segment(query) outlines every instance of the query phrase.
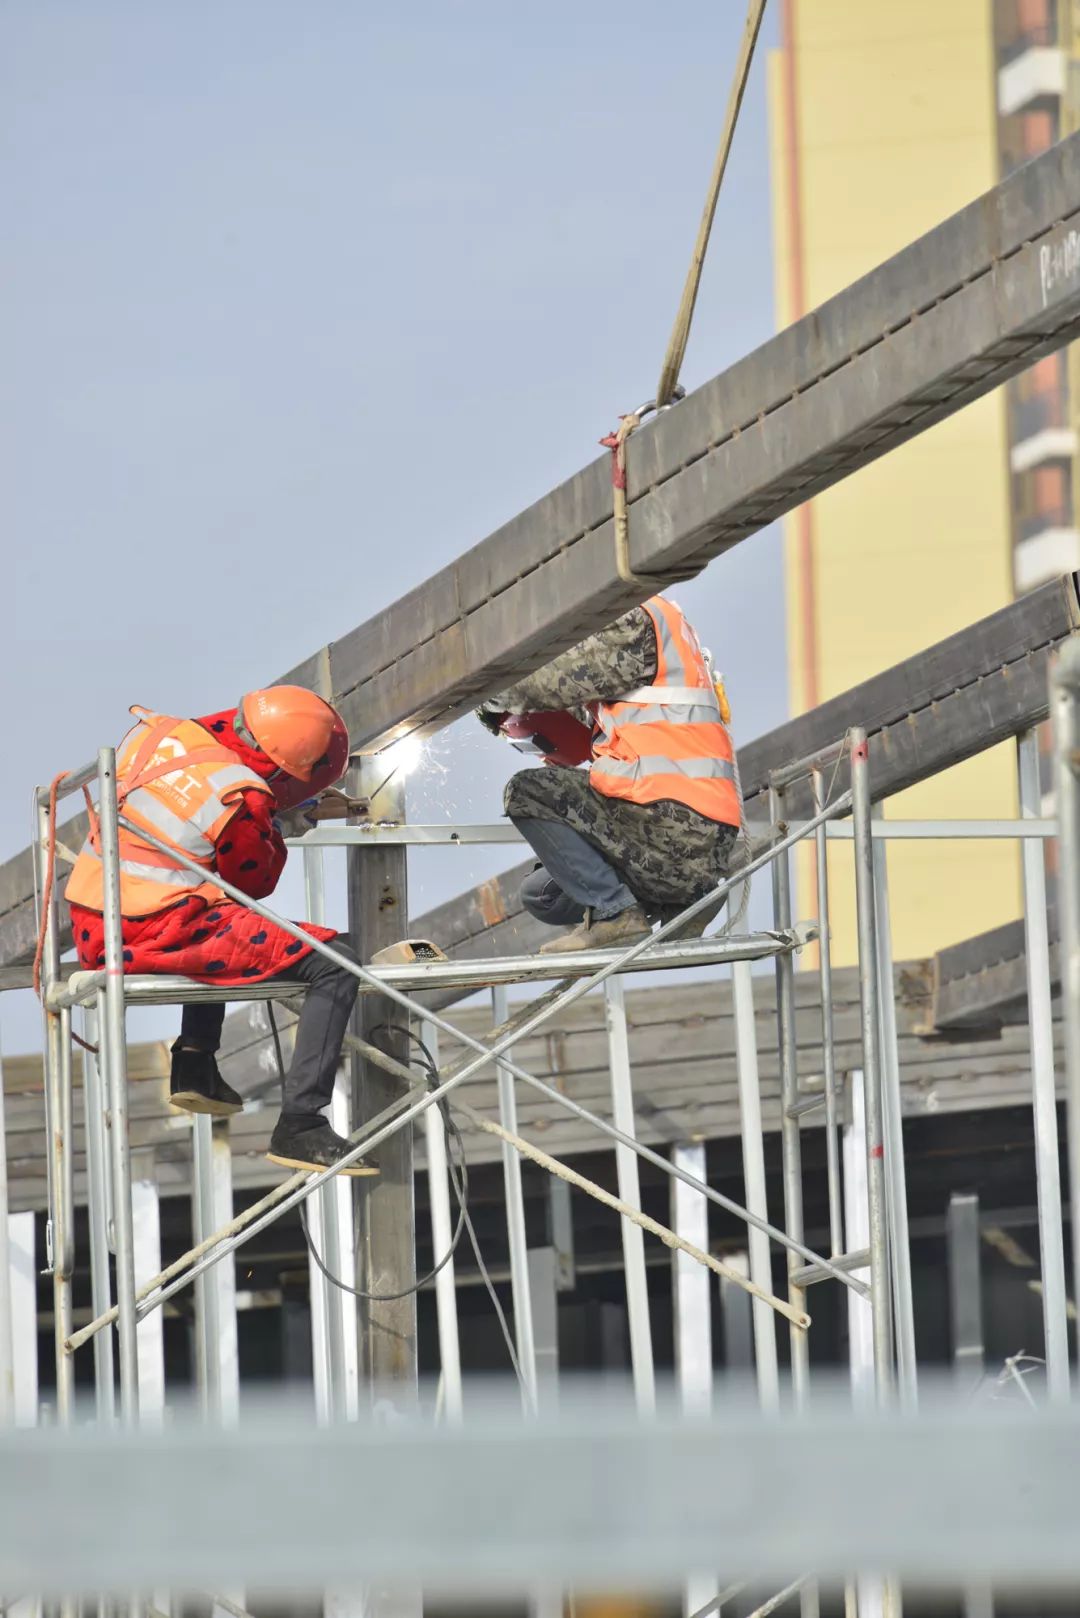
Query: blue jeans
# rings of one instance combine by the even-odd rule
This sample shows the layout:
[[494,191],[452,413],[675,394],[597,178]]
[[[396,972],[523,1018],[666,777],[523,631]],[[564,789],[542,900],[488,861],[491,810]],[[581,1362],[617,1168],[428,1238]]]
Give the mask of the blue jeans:
[[563,822],[529,817],[512,819],[514,824],[530,844],[542,862],[542,869],[532,873],[522,885],[521,896],[524,907],[538,919],[553,925],[567,925],[580,922],[587,907],[597,920],[608,919],[623,912],[638,902],[613,866],[585,837]]

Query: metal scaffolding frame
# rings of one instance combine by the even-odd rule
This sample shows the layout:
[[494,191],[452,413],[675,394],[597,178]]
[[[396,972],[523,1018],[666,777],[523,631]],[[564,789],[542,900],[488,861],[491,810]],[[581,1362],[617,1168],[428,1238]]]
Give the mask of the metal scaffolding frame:
[[[856,728],[819,753],[770,772],[771,841],[748,865],[653,936],[622,951],[386,967],[353,966],[326,944],[301,936],[354,973],[360,998],[378,993],[414,1020],[439,1067],[436,1087],[356,1033],[347,1038],[354,1055],[398,1082],[386,1106],[354,1133],[346,1163],[316,1174],[297,1173],[233,1218],[226,1126],[196,1119],[193,1163],[194,1247],[160,1273],[137,1275],[131,1156],[127,1146],[124,1020],[129,1005],[293,997],[279,984],[221,988],[180,978],[124,976],[119,898],[115,756],[110,748],[62,784],[61,795],[97,780],[105,888],[105,971],[60,975],[58,898],[46,912],[43,975],[46,1113],[50,1142],[47,1258],[53,1282],[58,1421],[73,1419],[74,1353],[94,1342],[97,1419],[115,1422],[111,1325],[116,1324],[121,1421],[140,1420],[139,1326],[181,1288],[196,1284],[199,1384],[205,1408],[219,1423],[235,1420],[238,1394],[232,1254],[245,1240],[307,1199],[321,1252],[352,1284],[354,1204],[339,1168],[422,1119],[427,1138],[434,1246],[444,1252],[452,1225],[445,1128],[438,1102],[488,1064],[497,1068],[515,1335],[527,1409],[537,1405],[538,1377],[520,1164],[522,1152],[595,1194],[601,1192],[518,1135],[514,1098],[522,1082],[594,1126],[616,1149],[634,1387],[639,1414],[652,1414],[655,1395],[642,1225],[681,1247],[678,1297],[687,1300],[679,1353],[686,1364],[691,1313],[701,1323],[700,1291],[688,1283],[697,1261],[751,1292],[755,1367],[760,1403],[772,1411],[783,1401],[774,1317],[784,1314],[790,1332],[790,1395],[798,1406],[810,1393],[808,1290],[828,1279],[840,1280],[849,1298],[853,1386],[876,1404],[916,1403],[916,1368],[885,853],[889,837],[1021,838],[1025,852],[1025,895],[1048,1393],[1060,1400],[1068,1391],[1068,1345],[1052,1049],[1041,1024],[1049,1009],[1049,948],[1041,845],[1058,830],[1033,791],[1034,732],[1018,737],[1020,820],[890,823],[871,810],[869,744]],[[720,963],[731,967],[746,1196],[745,1208],[708,1186],[701,1150],[676,1149],[668,1159],[636,1139],[622,974]],[[597,986],[605,993],[614,1122],[600,1118],[521,1067],[511,1055],[515,1042]],[[854,846],[863,1066],[858,1074],[837,1075],[833,1056],[827,844],[840,839]],[[322,1423],[358,1418],[362,1399],[356,1304],[320,1276],[311,1293],[317,1405]],[[775,964],[782,1089],[783,1222],[769,1222],[750,964],[771,958]],[[89,1233],[94,1320],[73,1330],[72,1012],[85,1008],[86,1070]],[[668,938],[688,916],[766,866],[772,878],[773,929],[675,943]],[[309,918],[322,915],[324,846],[341,842],[358,868],[383,846],[430,846],[436,833],[405,824],[317,831],[302,840]],[[794,952],[818,937],[824,1081],[821,1091],[800,1088],[794,1021]],[[814,1253],[803,1241],[802,1119],[819,1108],[825,1115],[829,1253]],[[466,1415],[453,1270],[447,1265],[436,1287],[443,1416],[455,1425]],[[423,989],[482,986],[492,993],[494,1028],[479,1041],[409,995]],[[818,922],[793,926],[789,857],[800,844],[813,844],[818,854]],[[708,1253],[706,1209],[712,1201],[747,1225],[746,1273]],[[636,1166],[643,1157],[672,1181],[674,1232],[642,1217]],[[862,1615],[899,1611],[899,1591],[869,1580],[858,1596]],[[48,840],[48,791],[37,792],[39,893],[43,890]],[[551,983],[541,998],[509,1012],[505,986],[512,982]],[[807,820],[785,822],[787,795],[809,788],[815,813]],[[787,1300],[772,1297],[772,1247],[786,1253]],[[298,936],[299,927],[222,883],[230,897]],[[804,1618],[817,1613],[817,1587],[806,1578],[797,1583]],[[853,1083],[841,1155],[841,1092],[845,1076]],[[1072,666],[1065,655],[1058,674],[1058,712],[1071,713],[1060,671]],[[376,1611],[417,1611],[417,1604],[374,1601]],[[348,1099],[335,1099],[335,1122],[348,1128]],[[440,1060],[439,1039],[457,1042],[462,1053]],[[1075,1055],[1070,1093],[1080,1095],[1080,1054]],[[486,828],[450,828],[479,842]],[[367,903],[378,902],[375,888],[358,881]],[[401,1374],[415,1381],[415,1354]]]

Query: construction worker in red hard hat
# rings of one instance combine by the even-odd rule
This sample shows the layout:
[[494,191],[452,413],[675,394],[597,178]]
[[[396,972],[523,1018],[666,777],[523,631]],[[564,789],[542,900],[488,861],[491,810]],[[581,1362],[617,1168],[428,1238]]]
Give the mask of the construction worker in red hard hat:
[[[631,944],[719,884],[731,867],[742,819],[725,695],[691,625],[675,602],[656,595],[483,705],[478,714],[485,726],[544,758],[547,768],[521,770],[506,785],[504,809],[541,861],[521,887],[525,910],[548,924],[573,927],[541,948],[543,953]],[[687,935],[702,930],[719,906],[708,908],[684,928]]]
[[[291,1064],[284,1078],[282,1111],[270,1143],[270,1160],[294,1168],[321,1169],[335,1162],[349,1149],[322,1114],[331,1099],[344,1036],[357,991],[355,978],[303,943],[226,897],[214,879],[219,876],[253,898],[263,899],[275,889],[286,860],[283,825],[292,835],[313,823],[310,805],[345,772],[349,735],[333,706],[305,688],[282,684],[248,693],[237,706],[196,719],[171,718],[132,707],[136,722],[117,751],[117,786],[121,817],[195,860],[206,872],[203,880],[125,827],[120,831],[120,888],[125,970],[135,973],[174,973],[219,986],[272,980],[307,984]],[[171,1101],[184,1112],[226,1116],[241,1110],[242,1098],[223,1080],[216,1061],[225,1010],[224,1002],[183,1006],[181,1033],[172,1048]],[[103,882],[98,833],[93,825],[65,888],[79,961],[87,969],[104,965]],[[304,922],[304,930],[357,960],[349,942],[329,928]],[[376,1173],[372,1163],[359,1163],[344,1172]]]

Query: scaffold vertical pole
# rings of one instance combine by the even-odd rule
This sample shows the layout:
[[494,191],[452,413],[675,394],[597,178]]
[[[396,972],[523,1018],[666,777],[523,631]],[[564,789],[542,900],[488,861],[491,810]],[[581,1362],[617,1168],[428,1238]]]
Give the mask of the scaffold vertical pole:
[[[765,1162],[752,975],[750,962],[735,962],[731,968],[745,1204],[749,1212],[763,1220],[768,1220]],[[779,1406],[779,1376],[775,1317],[769,1305],[759,1300],[752,1301],[755,1367],[758,1391],[763,1408],[774,1410]],[[767,1292],[772,1292],[772,1263],[769,1237],[763,1230],[750,1226],[747,1239],[749,1275],[754,1284]]]
[[[830,1255],[837,1256],[843,1252],[842,1196],[832,998],[830,899],[826,826],[823,822],[815,831],[815,856],[817,888],[819,936],[818,944],[822,1034],[822,1066],[823,1070]],[[812,773],[815,813],[824,809],[826,791],[823,770],[815,769]]]
[[[711,1408],[713,1375],[712,1352],[712,1275],[697,1262],[680,1250],[672,1254],[675,1361],[681,1408],[690,1416],[706,1416]],[[672,1179],[670,1191],[672,1229],[705,1252],[709,1250],[708,1202],[680,1179]],[[702,1570],[689,1575],[684,1586],[683,1599],[686,1618],[717,1597],[720,1584],[714,1572]],[[704,1183],[707,1177],[706,1146],[702,1141],[675,1143],[671,1149],[672,1163]]]
[[878,986],[888,1235],[895,1325],[899,1392],[904,1403],[912,1408],[917,1401],[917,1372],[914,1311],[901,1095],[900,1066],[896,1017],[886,843],[879,839],[873,844]]
[[[351,1331],[354,1358],[356,1351],[357,1322],[356,1301],[333,1284],[320,1270],[313,1255],[309,1255],[310,1292],[313,1350],[313,1370],[318,1418],[328,1424],[336,1419],[348,1419],[349,1394],[346,1361],[348,1339]],[[341,1197],[346,1198],[346,1226],[351,1224],[351,1193],[348,1181],[340,1177],[322,1187],[307,1204],[312,1242],[331,1275],[349,1280],[354,1273],[355,1259],[345,1269],[342,1236]],[[320,925],[325,924],[325,877],[322,847],[303,848],[306,919]],[[332,1106],[340,1106],[338,1091],[342,1085],[339,1078]],[[341,1129],[336,1118],[332,1119],[335,1129],[347,1136],[349,1127]]]
[[[90,1257],[91,1301],[95,1316],[100,1316],[113,1305],[109,1249],[108,1168],[108,1146],[100,1066],[96,1050],[92,1048],[83,1053],[83,1088],[88,1226]],[[96,1334],[93,1340],[95,1379],[95,1405],[98,1421],[107,1424],[114,1422],[116,1413],[113,1341],[112,1332],[104,1331]],[[94,1007],[84,1010],[83,1035],[89,1047],[98,1046],[103,1018],[100,1009],[104,996],[99,994]]]
[[[782,1121],[781,1128],[786,1232],[801,1243],[804,1239],[800,1122],[795,1107],[798,1097],[797,1044],[795,1022],[794,965],[790,952],[784,952],[775,958]],[[774,927],[787,931],[792,925],[790,864],[785,851],[771,861]],[[806,1397],[809,1373],[808,1335],[792,1327],[790,1337],[792,1381],[797,1403]],[[770,815],[773,826],[784,821],[784,791],[770,786]],[[805,1306],[805,1290],[789,1281],[788,1301],[801,1312]],[[798,1256],[788,1249],[788,1277],[798,1266]]]
[[1075,1299],[1080,1300],[1080,639],[1074,637],[1064,644],[1053,672],[1051,695],[1054,734],[1056,807],[1059,823],[1059,868],[1058,893],[1060,937],[1060,972],[1064,1018],[1069,1169]]
[[[657,1403],[643,1230],[625,1218],[620,1220],[634,1392],[639,1413],[645,1416],[653,1414]],[[615,975],[605,981],[604,990],[613,1122],[624,1134],[636,1138],[631,1065],[623,980]],[[616,1143],[615,1154],[619,1198],[639,1212],[642,1208],[637,1154],[629,1148]]]
[[868,1231],[875,1381],[879,1399],[889,1401],[894,1388],[887,1212],[884,1172],[884,1137],[880,1051],[880,1019],[869,760],[867,737],[862,729],[851,730],[851,768],[859,980],[867,1166]]
[[[1050,956],[1044,852],[1041,841],[1028,837],[1022,840],[1023,883],[1027,982],[1035,1135],[1036,1174],[1047,1391],[1053,1401],[1069,1398],[1069,1365],[1062,1198],[1060,1172],[1050,973]],[[1020,812],[1022,819],[1040,818],[1042,812],[1037,731],[1027,730],[1017,739]]]
[[[361,1373],[377,1391],[377,1397],[404,1410],[414,1410],[418,1394],[415,1284],[416,1280],[413,1129],[409,1124],[380,1145],[378,1152],[379,1175],[353,1181],[358,1204],[357,1287],[368,1292],[405,1294],[387,1302],[361,1300],[359,1310]],[[346,854],[349,936],[362,961],[369,962],[379,950],[406,937],[408,928],[407,851],[401,846],[378,844],[367,847],[350,846]],[[350,792],[370,800],[369,820],[405,824],[404,776],[383,757],[365,756],[354,761]],[[354,1014],[354,1028],[362,1040],[381,1047],[405,1064],[409,1062],[406,1013],[380,996],[361,995]],[[355,1053],[352,1059],[352,1117],[357,1127],[400,1095],[400,1082]],[[391,1605],[385,1611],[412,1610]]]
[[[46,1227],[46,1261],[53,1285],[57,1419],[62,1425],[72,1418],[74,1398],[74,1363],[64,1346],[72,1328],[73,1214],[70,1157],[71,1141],[70,1128],[65,1128],[65,1113],[70,1122],[70,1090],[64,1099],[63,1013],[45,1010],[43,1052],[48,1208]],[[56,893],[45,903],[44,884],[50,830],[47,806],[39,801],[37,815],[37,836],[34,852],[37,891],[45,908],[41,971],[45,992],[59,979],[59,954]]]
[[[867,1177],[868,1156],[866,1131],[864,1078],[860,1069],[849,1074],[848,1095],[848,1117],[843,1129],[842,1156],[846,1241],[854,1252],[869,1245],[869,1211]],[[847,1308],[849,1376],[854,1406],[859,1410],[872,1411],[876,1403],[874,1360],[874,1331],[872,1306],[868,1299],[850,1289],[846,1291]],[[865,1573],[849,1578],[845,1586],[845,1618],[885,1618],[885,1583],[877,1573]],[[867,1269],[854,1272],[860,1280],[869,1281],[871,1272]]]
[[9,1195],[6,1136],[6,1106],[3,1055],[0,1047],[0,1427],[13,1426],[15,1418],[15,1348],[11,1277],[11,1252],[9,1218]]
[[114,1239],[121,1418],[127,1423],[136,1423],[139,1413],[134,1257],[128,1118],[128,1098],[123,951],[118,840],[118,816],[115,751],[106,747],[98,753],[99,818],[103,879],[105,971],[104,1020],[101,1045],[103,1069],[110,1113]]
[[[509,1252],[515,1345],[523,1386],[523,1396],[528,1410],[535,1414],[538,1408],[538,1385],[526,1232],[521,1157],[507,1142],[502,1142],[502,1155]],[[514,1076],[501,1062],[496,1067],[500,1124],[507,1132],[518,1133]],[[493,1023],[497,1028],[508,1019],[508,998],[505,986],[494,986],[491,991]]]
[[[798,1099],[798,1074],[795,1014],[794,963],[790,951],[776,957],[776,982],[781,1101],[781,1140],[786,1233],[800,1242],[805,1240],[802,1177],[800,1119],[794,1107]],[[790,859],[786,850],[776,854],[771,864],[774,927],[788,931],[792,924]],[[795,1404],[802,1407],[808,1398],[810,1365],[808,1333],[790,1328],[790,1347],[792,1386]],[[799,1592],[802,1618],[818,1618],[820,1599],[816,1581],[808,1581]],[[788,1248],[788,1301],[801,1312],[805,1307],[805,1290],[792,1280],[798,1257]],[[770,819],[774,826],[784,821],[784,791],[771,785],[769,791]]]
[[[438,1272],[434,1282],[444,1409],[448,1423],[457,1424],[463,1420],[463,1392],[458,1322],[455,1263],[452,1255]],[[449,1186],[446,1129],[441,1109],[434,1105],[423,1114],[424,1119],[434,1262],[438,1263],[450,1250],[452,1238],[452,1217]],[[439,1030],[431,1023],[423,1022],[419,1031],[437,1071],[439,1064]]]

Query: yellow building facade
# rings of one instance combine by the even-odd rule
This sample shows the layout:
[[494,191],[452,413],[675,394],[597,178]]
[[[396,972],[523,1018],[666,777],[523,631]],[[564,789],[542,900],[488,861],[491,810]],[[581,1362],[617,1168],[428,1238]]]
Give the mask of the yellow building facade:
[[[788,325],[997,182],[999,170],[994,28],[989,0],[857,0],[785,0],[781,49],[769,61],[769,103],[778,326]],[[791,712],[801,713],[1008,603],[1014,597],[1007,400],[1000,389],[823,494],[786,519],[784,552]],[[1013,843],[908,843],[892,843],[888,854],[894,950],[898,959],[920,957],[1020,914],[1020,854]],[[1015,750],[995,749],[888,802],[889,817],[1009,816],[1016,812]],[[829,853],[836,961],[855,959],[853,885],[849,848],[834,844]],[[798,868],[798,915],[817,914],[810,850]]]

